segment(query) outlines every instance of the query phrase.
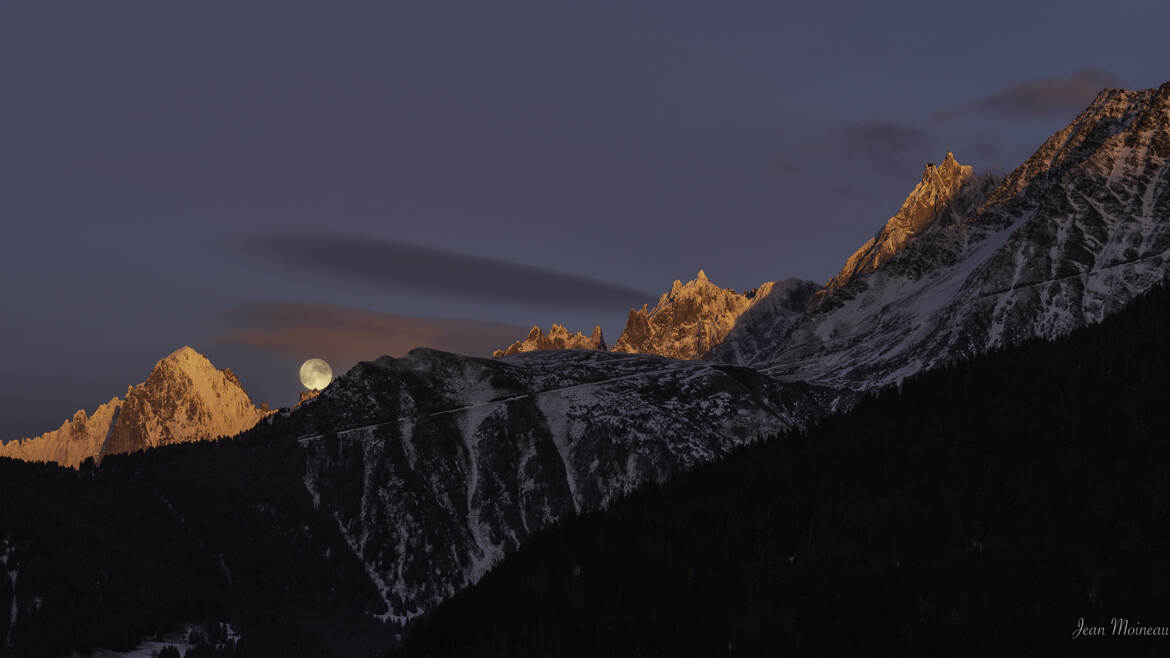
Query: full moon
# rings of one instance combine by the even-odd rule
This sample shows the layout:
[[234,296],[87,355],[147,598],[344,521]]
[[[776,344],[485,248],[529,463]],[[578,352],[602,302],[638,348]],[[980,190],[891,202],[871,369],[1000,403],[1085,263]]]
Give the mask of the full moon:
[[300,381],[307,389],[314,390],[320,390],[325,388],[332,380],[332,370],[329,364],[325,360],[318,358],[313,358],[304,362],[301,366],[299,372]]

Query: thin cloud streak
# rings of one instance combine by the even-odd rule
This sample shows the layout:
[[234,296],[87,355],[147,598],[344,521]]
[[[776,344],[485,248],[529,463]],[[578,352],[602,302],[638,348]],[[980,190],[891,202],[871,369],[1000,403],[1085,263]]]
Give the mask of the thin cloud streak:
[[842,144],[846,154],[871,158],[878,157],[891,152],[900,153],[928,145],[927,135],[922,131],[911,126],[882,122],[852,124],[846,127],[842,136]]
[[935,112],[931,119],[935,122],[945,122],[973,112],[978,112],[1017,118],[1041,118],[1064,117],[1082,110],[1102,89],[1124,87],[1122,81],[1110,73],[1099,69],[1085,69],[1065,78],[1035,80],[1017,84],[985,97],[967,105]]
[[828,134],[823,140],[802,145],[801,150],[805,156],[813,157],[830,158],[837,162],[858,165],[863,169],[887,178],[902,179],[912,174],[917,166],[926,162],[924,155],[929,151],[931,144],[928,134],[915,127],[887,122],[850,123],[843,128]]
[[400,356],[417,347],[425,347],[475,356],[489,356],[493,350],[509,344],[525,334],[527,330],[521,326],[469,320],[415,317],[321,304],[297,303],[262,303],[230,309],[227,316],[236,328],[217,339],[217,344],[246,347],[303,358],[321,356],[338,365],[373,359],[383,355]]
[[230,240],[230,244],[249,255],[262,257],[299,269],[310,268],[319,272],[379,286],[472,298],[547,306],[611,310],[640,306],[656,296],[651,293],[587,277],[514,262],[459,253],[421,245],[385,240],[325,234],[287,234],[275,236],[243,235]]

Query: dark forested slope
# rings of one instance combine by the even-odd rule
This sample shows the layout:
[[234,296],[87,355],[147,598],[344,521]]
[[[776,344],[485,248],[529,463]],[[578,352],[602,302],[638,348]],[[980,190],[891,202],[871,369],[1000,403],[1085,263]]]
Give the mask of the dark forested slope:
[[79,470],[0,459],[0,541],[10,549],[6,569],[15,572],[16,624],[10,629],[11,578],[0,578],[0,656],[59,656],[96,647],[129,649],[148,636],[190,622],[229,622],[244,634],[235,656],[329,656],[343,650],[349,655],[363,655],[363,647],[388,647],[394,630],[372,620],[366,612],[382,605],[376,590],[339,534],[334,520],[315,507],[302,482],[304,456],[295,443],[257,431],[241,439],[195,443],[106,458],[98,470],[89,461]]
[[868,398],[849,414],[832,418],[808,433],[783,434],[659,487],[649,487],[601,512],[582,515],[540,534],[469,589],[415,624],[398,656],[1033,655],[1167,655],[1170,637],[1070,637],[1079,621],[1108,626],[1113,616],[1147,626],[1170,626],[1170,574],[1166,570],[1170,490],[1170,294],[1164,286],[1102,323],[1053,342],[1033,342],[920,376]]

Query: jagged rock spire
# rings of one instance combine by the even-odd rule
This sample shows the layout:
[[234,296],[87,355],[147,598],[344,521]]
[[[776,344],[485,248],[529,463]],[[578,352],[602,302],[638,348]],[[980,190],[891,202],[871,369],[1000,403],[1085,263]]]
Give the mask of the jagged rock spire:
[[829,281],[826,287],[831,290],[841,287],[857,276],[871,272],[899,253],[910,239],[934,225],[944,225],[958,221],[968,212],[973,209],[962,203],[976,178],[972,166],[960,164],[948,150],[941,164],[928,163],[924,169],[921,181],[908,196],[897,213],[888,220],[880,231],[849,257],[840,272]]
[[595,326],[591,335],[587,337],[579,332],[572,334],[562,325],[554,323],[546,336],[539,326],[534,326],[524,340],[516,342],[504,349],[493,351],[493,359],[529,351],[553,349],[588,349],[603,350],[607,349],[600,326]]
[[726,336],[742,313],[754,303],[767,295],[772,284],[767,282],[751,298],[711,283],[704,270],[700,269],[693,280],[685,284],[676,279],[669,293],[663,294],[652,311],[646,305],[639,309],[631,309],[626,326],[614,347],[614,351],[632,353],[649,353],[684,359],[702,358]]

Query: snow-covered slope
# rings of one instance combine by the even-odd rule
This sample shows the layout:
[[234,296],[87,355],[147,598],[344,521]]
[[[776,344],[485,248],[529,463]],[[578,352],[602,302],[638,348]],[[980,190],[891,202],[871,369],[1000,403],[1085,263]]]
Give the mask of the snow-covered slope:
[[546,336],[539,326],[533,326],[525,339],[513,343],[505,349],[493,351],[493,359],[531,351],[555,349],[581,349],[606,350],[606,344],[602,336],[601,326],[595,326],[591,335],[587,337],[579,332],[572,334],[562,325],[553,323],[549,332]]
[[793,326],[806,318],[807,309],[815,294],[822,290],[822,286],[810,281],[793,278],[762,285],[754,295],[752,302],[735,321],[720,343],[714,346],[705,357],[711,360],[742,364],[754,363],[769,355],[774,349],[774,336],[786,336]]
[[173,443],[232,436],[253,426],[266,412],[255,408],[239,380],[230,369],[218,370],[205,357],[189,347],[182,347],[158,362],[145,382],[128,388],[125,401],[116,397],[99,407],[91,416],[81,409],[58,429],[39,436],[0,445],[0,456],[31,461],[53,462],[76,468],[84,459]]
[[329,510],[387,602],[386,618],[401,620],[422,612],[479,577],[502,555],[514,549],[527,535],[569,514],[600,507],[647,481],[664,481],[685,468],[720,457],[735,447],[786,428],[802,426],[842,401],[837,392],[799,384],[782,384],[744,367],[588,350],[535,351],[492,361],[418,348],[399,360],[387,357],[357,365],[313,400],[268,421],[275,430],[296,435],[308,453],[305,484],[315,500]]
[[[774,326],[758,321],[761,331],[741,326],[711,355],[713,359],[750,363],[782,377],[837,386],[868,387],[885,384],[934,365],[1033,337],[1051,338],[1083,324],[1097,322],[1167,276],[1170,254],[1170,85],[1143,91],[1106,90],[1068,126],[1051,137],[1034,155],[991,191],[980,205],[961,221],[954,221],[954,202],[928,222],[913,224],[903,240],[889,223],[877,237],[856,253],[839,276],[813,299],[804,318]],[[881,248],[882,244],[902,245],[895,249]],[[976,187],[972,198],[983,195]]]

